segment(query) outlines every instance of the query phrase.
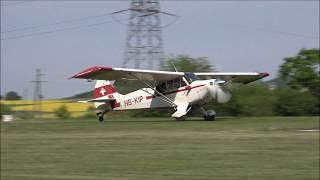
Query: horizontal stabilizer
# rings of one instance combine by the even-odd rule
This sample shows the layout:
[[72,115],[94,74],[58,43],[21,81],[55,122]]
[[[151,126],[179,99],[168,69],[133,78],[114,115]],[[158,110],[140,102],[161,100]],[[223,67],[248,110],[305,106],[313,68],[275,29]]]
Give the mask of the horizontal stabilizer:
[[100,98],[92,99],[84,101],[77,101],[81,103],[96,102],[108,102],[115,101],[115,99],[106,98],[104,97],[105,98]]

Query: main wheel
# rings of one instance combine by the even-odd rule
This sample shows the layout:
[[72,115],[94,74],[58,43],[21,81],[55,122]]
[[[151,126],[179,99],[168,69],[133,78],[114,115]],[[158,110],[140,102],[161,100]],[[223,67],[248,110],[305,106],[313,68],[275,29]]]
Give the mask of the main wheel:
[[180,117],[176,117],[176,121],[185,121],[186,117],[187,116],[184,116]]
[[215,120],[215,116],[204,116],[204,119],[207,121],[211,121]]

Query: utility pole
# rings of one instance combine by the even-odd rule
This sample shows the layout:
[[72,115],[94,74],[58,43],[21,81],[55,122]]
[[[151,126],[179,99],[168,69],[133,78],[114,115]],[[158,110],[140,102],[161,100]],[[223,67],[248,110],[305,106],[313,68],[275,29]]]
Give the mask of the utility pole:
[[158,62],[158,66],[163,63],[163,43],[161,31],[162,28],[160,18],[160,13],[164,14],[177,17],[176,15],[171,14],[160,11],[160,5],[159,0],[132,0],[131,4],[129,9],[118,11],[111,14],[115,19],[115,14],[124,12],[129,10],[130,15],[127,26],[128,26],[128,32],[126,40],[125,47],[124,58],[122,66],[127,67],[129,63],[133,63],[134,68],[141,68],[141,67],[145,68],[154,69],[155,63]]
[[44,83],[48,81],[43,81],[42,78],[45,74],[42,74],[40,69],[38,68],[37,67],[36,72],[35,80],[30,82],[35,83],[34,88],[33,106],[33,112],[38,114],[41,119],[42,113],[42,101],[43,97],[42,90],[42,83]]

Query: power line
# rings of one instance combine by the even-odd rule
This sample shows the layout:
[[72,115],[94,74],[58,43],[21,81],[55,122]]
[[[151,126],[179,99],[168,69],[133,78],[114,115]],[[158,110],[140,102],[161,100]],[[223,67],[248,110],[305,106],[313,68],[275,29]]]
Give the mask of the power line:
[[5,40],[18,39],[27,37],[36,36],[37,36],[53,33],[67,31],[79,29],[83,28],[87,28],[95,26],[103,25],[105,24],[112,23],[115,21],[106,21],[104,22],[92,24],[84,25],[73,27],[66,28],[49,31],[47,31],[36,33],[32,33],[18,36],[14,36],[6,38],[1,39],[1,40]]
[[[194,1],[203,2],[317,2],[320,0],[160,0],[161,3],[161,1],[172,2],[179,2],[177,1],[184,2],[196,2]],[[8,6],[16,5],[34,1],[42,2],[51,1],[53,0],[24,0],[26,1],[22,1],[11,3],[0,5],[1,6],[5,7]],[[131,0],[92,0],[92,2],[126,2]],[[86,0],[55,0],[55,2],[62,2],[64,1],[75,2],[88,1]],[[15,1],[13,0],[1,0],[2,2],[9,1]]]
[[282,31],[271,29],[260,27],[249,26],[247,25],[232,23],[227,23],[219,21],[213,20],[213,22],[223,25],[227,26],[231,26],[246,29],[251,29],[256,31],[265,32],[269,33],[282,35],[296,37],[308,39],[319,39],[319,36],[314,36],[303,34]]
[[[14,3],[1,4],[0,6],[2,7],[6,7],[14,5],[22,4],[27,3],[34,1],[35,0],[24,0],[26,1],[12,2]],[[2,1],[4,0],[0,0]]]
[[33,26],[26,27],[14,29],[5,31],[1,31],[2,34],[15,32],[19,31],[23,31],[27,30],[40,28],[47,27],[48,27],[61,24],[70,23],[74,22],[81,21],[88,19],[96,18],[106,16],[110,14],[108,13],[103,13],[103,14],[88,16],[80,18],[76,18],[62,21],[60,21],[52,23],[45,24]]
[[[220,22],[222,21],[213,20],[213,22],[226,26],[231,26],[239,28],[251,29],[257,31],[283,35],[296,37],[308,39],[315,39],[315,38],[319,39],[319,36],[314,36],[303,34],[282,31],[271,29],[259,27],[250,26],[241,24],[230,23]],[[95,18],[102,17],[107,15],[111,15],[113,18],[112,14],[106,13],[102,13],[104,14],[101,14],[72,19],[45,24],[14,29],[6,31],[1,32],[1,34],[11,33],[15,32],[28,30],[41,28],[46,27],[48,27],[61,24],[65,24]],[[5,40],[22,38],[31,36],[35,36],[52,33],[71,30],[96,26],[108,23],[110,23],[113,21],[103,22],[94,24],[84,25],[74,27],[64,28],[56,30],[47,31],[35,33],[31,33],[23,35],[19,35],[6,38],[2,38],[1,40]],[[28,0],[30,1],[25,1],[13,3],[9,3],[11,4],[22,3],[32,1],[36,1],[34,0]],[[189,0],[184,0],[187,1]]]
[[[291,32],[287,32],[270,29],[259,27],[248,26],[246,25],[240,24],[226,23],[218,21],[213,21],[215,22],[222,25],[238,27],[239,28],[251,29],[257,31],[270,33],[288,36],[301,38],[310,39],[319,39],[319,37],[318,36],[314,36],[302,34],[295,33]],[[115,21],[106,21],[104,22],[92,24],[84,25],[73,27],[59,29],[55,30],[47,31],[36,33],[31,33],[23,35],[14,36],[6,38],[2,38],[1,40],[19,39],[22,38],[41,35],[54,33],[59,32],[74,30],[84,28],[88,28],[90,27],[102,25],[114,22]]]

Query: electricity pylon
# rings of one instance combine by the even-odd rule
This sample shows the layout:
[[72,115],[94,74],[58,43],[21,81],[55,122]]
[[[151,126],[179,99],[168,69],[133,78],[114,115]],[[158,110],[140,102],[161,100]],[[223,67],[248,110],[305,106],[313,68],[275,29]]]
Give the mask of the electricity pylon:
[[44,76],[44,74],[42,74],[40,69],[36,69],[36,79],[33,81],[30,82],[35,83],[34,89],[33,106],[33,112],[39,114],[39,117],[41,117],[42,113],[42,101],[43,97],[42,90],[42,83],[47,82],[42,80],[42,76]]
[[130,12],[130,16],[127,24],[128,28],[128,32],[125,45],[124,59],[123,63],[123,67],[127,67],[129,63],[133,63],[135,68],[147,67],[150,69],[154,69],[155,63],[158,62],[157,66],[158,65],[163,63],[164,54],[163,51],[163,43],[161,31],[162,28],[160,18],[160,13],[164,14],[178,17],[175,15],[171,14],[160,11],[160,5],[159,0],[132,0],[130,8],[125,10],[119,11],[112,13],[112,15],[123,12],[128,11]]

